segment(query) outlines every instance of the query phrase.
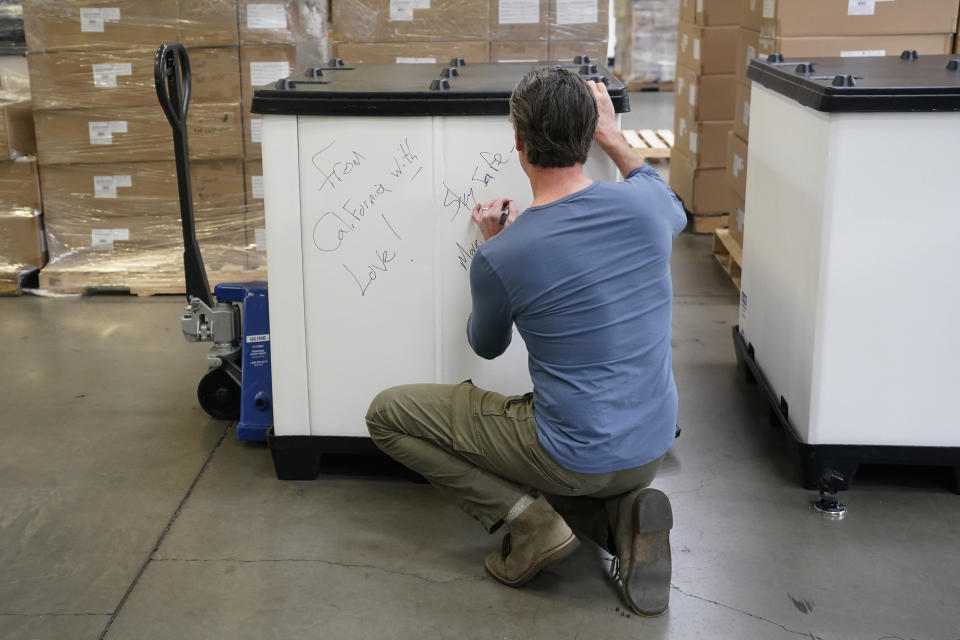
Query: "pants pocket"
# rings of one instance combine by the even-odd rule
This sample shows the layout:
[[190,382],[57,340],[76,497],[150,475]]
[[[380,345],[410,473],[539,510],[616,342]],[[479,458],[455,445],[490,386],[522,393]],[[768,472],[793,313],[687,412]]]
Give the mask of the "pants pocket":
[[475,417],[479,412],[482,391],[473,385],[471,381],[467,380],[454,387],[452,406],[450,444],[455,451],[476,455],[483,455],[482,443],[477,432]]

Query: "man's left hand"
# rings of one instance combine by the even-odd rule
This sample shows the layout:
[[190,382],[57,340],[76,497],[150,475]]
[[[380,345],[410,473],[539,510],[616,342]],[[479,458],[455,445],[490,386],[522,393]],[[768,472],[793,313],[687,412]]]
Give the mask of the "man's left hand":
[[[472,211],[472,217],[486,241],[490,239],[512,223],[518,217],[519,212],[511,200],[504,198],[499,198],[486,203],[476,205]],[[503,210],[506,205],[508,213],[502,225],[500,221],[503,216]]]

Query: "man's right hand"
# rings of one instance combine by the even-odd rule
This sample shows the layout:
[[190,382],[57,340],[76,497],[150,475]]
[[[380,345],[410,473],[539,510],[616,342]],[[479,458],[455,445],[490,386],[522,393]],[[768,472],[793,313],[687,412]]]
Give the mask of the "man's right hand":
[[604,84],[588,80],[588,85],[592,91],[597,104],[598,118],[594,139],[615,164],[623,177],[625,178],[634,170],[643,165],[643,159],[632,150],[617,127],[615,110],[611,99]]
[[611,145],[623,139],[615,123],[615,112],[613,104],[605,85],[591,80],[587,82],[592,91],[597,105],[598,119],[594,137],[595,141],[605,150]]

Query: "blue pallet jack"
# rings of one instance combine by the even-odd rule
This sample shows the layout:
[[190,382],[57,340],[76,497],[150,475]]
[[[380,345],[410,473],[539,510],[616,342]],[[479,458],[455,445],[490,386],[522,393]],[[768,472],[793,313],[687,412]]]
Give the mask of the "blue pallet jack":
[[209,415],[217,419],[237,420],[237,440],[264,442],[273,423],[267,281],[217,284],[212,295],[196,237],[186,125],[191,83],[190,65],[186,49],[180,42],[159,46],[154,59],[155,83],[159,102],[172,128],[177,172],[183,239],[187,305],[181,319],[181,327],[187,342],[213,342],[207,354],[208,372],[198,384],[198,399],[201,406]]

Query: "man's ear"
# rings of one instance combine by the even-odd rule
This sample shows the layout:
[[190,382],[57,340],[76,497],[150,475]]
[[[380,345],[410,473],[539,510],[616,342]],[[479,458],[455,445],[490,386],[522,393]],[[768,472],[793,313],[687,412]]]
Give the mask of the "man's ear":
[[518,152],[524,152],[525,150],[523,142],[520,139],[516,127],[514,127],[514,133],[515,147]]

